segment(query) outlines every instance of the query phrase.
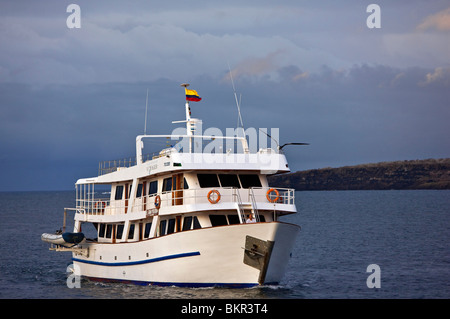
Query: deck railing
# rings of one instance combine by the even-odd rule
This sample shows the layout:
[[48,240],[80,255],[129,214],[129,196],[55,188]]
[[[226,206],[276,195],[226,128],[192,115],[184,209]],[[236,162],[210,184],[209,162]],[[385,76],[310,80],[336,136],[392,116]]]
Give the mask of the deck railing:
[[161,209],[165,209],[169,207],[184,205],[208,204],[215,208],[219,205],[228,203],[237,204],[239,195],[242,204],[250,206],[257,210],[261,204],[278,204],[293,205],[295,200],[295,189],[279,188],[255,187],[250,189],[232,188],[204,188],[175,190],[166,192],[138,197],[131,204],[131,199],[111,200],[109,198],[96,198],[93,195],[88,198],[81,198],[77,199],[76,208],[79,213],[99,215],[113,215],[145,211],[150,212],[156,212]]

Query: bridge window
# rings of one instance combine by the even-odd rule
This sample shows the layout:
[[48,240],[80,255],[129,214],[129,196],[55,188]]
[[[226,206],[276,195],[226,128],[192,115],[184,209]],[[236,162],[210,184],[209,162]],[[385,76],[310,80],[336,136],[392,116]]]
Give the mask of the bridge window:
[[261,187],[262,185],[259,176],[255,174],[240,174],[239,177],[243,188],[257,187]]
[[163,193],[165,191],[171,191],[172,189],[172,177],[168,178],[167,178],[163,180],[163,191],[162,189]]
[[148,195],[152,195],[157,193],[158,189],[158,181],[151,181],[149,184],[149,191]]
[[222,187],[235,187],[240,188],[240,184],[238,178],[236,174],[219,174],[219,176],[220,182]]
[[197,174],[199,182],[201,188],[216,187],[220,187],[220,185],[216,174]]

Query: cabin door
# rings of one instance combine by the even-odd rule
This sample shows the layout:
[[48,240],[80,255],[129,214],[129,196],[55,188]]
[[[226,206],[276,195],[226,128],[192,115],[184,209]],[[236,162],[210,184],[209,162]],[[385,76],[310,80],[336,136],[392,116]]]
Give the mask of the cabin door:
[[172,194],[172,205],[183,205],[183,183],[184,179],[183,174],[177,174],[172,176],[172,185],[173,189]]

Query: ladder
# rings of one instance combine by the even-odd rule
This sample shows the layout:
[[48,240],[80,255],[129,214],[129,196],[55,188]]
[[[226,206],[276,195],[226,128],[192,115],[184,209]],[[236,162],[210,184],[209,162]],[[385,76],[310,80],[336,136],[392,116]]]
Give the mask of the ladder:
[[244,204],[239,193],[239,189],[237,188],[233,188],[235,198],[236,208],[239,216],[240,222],[241,224],[246,222],[245,213],[245,208],[250,209],[256,220],[256,222],[260,222],[259,214],[257,209],[255,197],[252,188],[249,188],[249,195],[250,203],[248,204]]

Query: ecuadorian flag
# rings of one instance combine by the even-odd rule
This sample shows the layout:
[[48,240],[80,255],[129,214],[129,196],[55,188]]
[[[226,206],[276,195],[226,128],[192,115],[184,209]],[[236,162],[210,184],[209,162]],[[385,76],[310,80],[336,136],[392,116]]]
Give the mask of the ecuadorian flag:
[[186,95],[186,99],[187,101],[191,101],[196,102],[201,101],[201,97],[199,97],[197,91],[193,90],[185,89]]

